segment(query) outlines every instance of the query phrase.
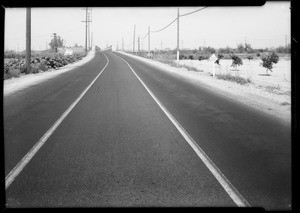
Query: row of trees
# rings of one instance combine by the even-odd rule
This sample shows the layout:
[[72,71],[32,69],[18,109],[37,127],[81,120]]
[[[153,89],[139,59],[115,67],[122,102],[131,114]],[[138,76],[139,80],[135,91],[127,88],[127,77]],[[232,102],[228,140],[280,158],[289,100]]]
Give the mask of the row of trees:
[[[223,48],[216,48],[208,46],[206,47],[200,47],[197,49],[190,50],[186,49],[180,50],[181,55],[182,54],[206,54],[210,55],[214,53],[227,54],[233,54],[231,53],[238,54],[245,54],[243,53],[250,54],[257,54],[258,58],[262,53],[274,52],[278,53],[287,54],[291,53],[291,46],[289,45],[285,46],[287,47],[280,46],[276,48],[252,48],[251,44],[240,44],[242,43],[238,44],[236,48],[227,47]],[[172,52],[172,54],[176,54],[177,50],[177,49],[172,50],[168,50],[167,49],[160,51],[161,50],[154,51],[150,51],[154,53],[157,52],[161,52],[163,53]]]
[[224,54],[237,53],[247,53],[251,54],[256,53],[270,52],[285,53],[290,53],[291,51],[291,46],[289,45],[285,46],[287,47],[280,46],[276,48],[261,48],[255,49],[251,47],[251,44],[245,44],[239,43],[236,48],[233,48],[229,47],[216,49],[212,47],[199,47],[198,51],[205,53],[212,54],[217,52],[220,53]]

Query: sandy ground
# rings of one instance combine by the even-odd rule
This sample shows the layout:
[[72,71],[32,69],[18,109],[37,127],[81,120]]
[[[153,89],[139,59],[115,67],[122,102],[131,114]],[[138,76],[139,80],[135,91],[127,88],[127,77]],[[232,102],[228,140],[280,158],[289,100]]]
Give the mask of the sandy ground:
[[178,76],[194,84],[204,86],[213,91],[226,96],[229,98],[245,103],[250,106],[269,114],[280,119],[284,122],[291,122],[291,60],[281,60],[274,66],[273,73],[269,72],[270,76],[266,76],[265,68],[260,66],[260,60],[243,60],[243,66],[238,67],[238,71],[235,71],[231,66],[231,60],[221,60],[220,65],[215,65],[215,73],[229,73],[233,75],[239,75],[242,77],[248,77],[252,80],[252,84],[242,85],[232,82],[226,81],[212,77],[212,63],[208,61],[188,60],[181,60],[179,63],[198,68],[202,72],[193,71],[189,71],[185,68],[172,67],[167,64],[122,52],[119,52],[151,64],[165,71]]
[[95,55],[95,51],[90,51],[87,56],[77,62],[71,63],[65,66],[58,69],[51,69],[45,72],[35,74],[21,75],[20,77],[16,78],[11,78],[4,81],[4,96],[10,95],[11,94],[17,91],[22,90],[32,85],[39,84],[49,79],[57,76],[61,74],[72,70],[79,66],[81,66],[90,61]]
[[[273,72],[267,71],[271,75],[266,77],[266,69],[259,64],[263,61],[257,59],[249,61],[248,59],[243,59],[243,65],[236,69],[232,67],[231,68],[232,60],[225,59],[220,61],[220,65],[215,65],[215,73],[225,74],[229,73],[233,75],[238,75],[245,78],[250,78],[254,84],[264,86],[273,86],[277,87],[279,86],[281,90],[287,91],[291,91],[291,61],[288,59],[280,59],[278,63],[273,65]],[[180,64],[189,66],[212,73],[212,63],[206,60],[201,61],[195,60],[180,60]]]

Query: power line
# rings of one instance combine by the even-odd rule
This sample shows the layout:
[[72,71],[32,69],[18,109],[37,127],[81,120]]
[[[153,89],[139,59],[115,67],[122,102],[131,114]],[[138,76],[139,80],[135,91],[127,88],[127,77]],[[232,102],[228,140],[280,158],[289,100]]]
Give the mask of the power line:
[[175,19],[170,23],[166,26],[159,30],[153,31],[149,31],[152,32],[154,33],[159,32],[167,28],[168,27],[177,20],[177,18]]
[[146,36],[150,33],[147,33],[142,39],[146,38]]
[[179,17],[180,17],[192,14],[202,10],[208,7],[206,5],[206,7],[198,9],[194,11],[184,14],[180,15]]
[[[149,31],[153,33],[159,32],[165,29],[175,22],[178,18],[178,17],[176,18],[170,23],[164,27],[158,30],[154,31]],[[196,10],[185,14],[179,15],[179,17],[185,16],[195,13],[204,9],[208,7],[207,6],[203,8],[201,8]],[[148,34],[148,33],[142,38],[143,40]]]

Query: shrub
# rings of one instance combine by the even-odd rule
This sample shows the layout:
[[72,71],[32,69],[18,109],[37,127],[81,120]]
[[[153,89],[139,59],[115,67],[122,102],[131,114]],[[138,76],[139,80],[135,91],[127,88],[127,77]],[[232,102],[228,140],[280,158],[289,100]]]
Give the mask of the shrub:
[[243,64],[242,59],[236,55],[232,54],[231,57],[231,58],[233,61],[232,60],[232,65],[231,66],[236,68],[237,70],[237,66],[239,66]]
[[206,54],[202,54],[198,56],[198,60],[201,61],[201,60],[205,60],[209,59],[209,56]]
[[187,59],[188,59],[188,56],[185,54],[180,54],[179,57],[180,60]]
[[12,77],[19,77],[20,73],[20,70],[15,68],[11,68],[8,70],[8,74]]
[[254,59],[253,58],[253,56],[252,55],[248,55],[247,58],[249,61],[250,63],[250,60]]
[[268,73],[269,69],[272,73],[273,71],[272,72],[273,66],[273,64],[269,57],[267,56],[268,57],[263,57],[261,58],[263,62],[262,65],[265,69],[266,68],[267,75],[270,75]]
[[[83,53],[76,53],[72,55],[66,56],[59,54],[54,54],[48,53],[46,54],[33,54],[33,56],[30,61],[31,67],[30,73],[37,73],[40,71],[47,71],[47,70],[52,68],[56,69],[63,66],[81,59],[87,54]],[[16,69],[20,73],[28,73],[25,66],[25,59],[21,58],[22,57],[18,57],[16,58],[12,58],[4,61],[4,79],[7,79],[15,76],[17,72]],[[10,56],[14,55],[10,51],[11,55]],[[9,70],[11,70],[11,73],[9,73]]]
[[269,76],[268,71],[274,72],[272,71],[273,67],[273,63],[277,63],[279,60],[279,59],[278,55],[274,52],[271,53],[266,56],[264,56],[260,59],[263,61],[262,64],[263,67],[266,68],[267,76],[268,74]]
[[279,56],[274,52],[272,52],[269,56],[271,61],[273,62],[271,63],[276,63],[274,64],[278,63],[279,59]]
[[193,60],[194,58],[194,56],[193,55],[189,55],[188,58],[188,59]]
[[236,76],[229,74],[216,74],[216,77],[219,79],[221,79],[229,81],[235,82],[242,85],[246,84],[251,83],[251,79],[250,78],[246,78],[246,79],[242,77],[238,76]]
[[220,53],[218,53],[217,58],[220,59],[224,58],[224,55]]

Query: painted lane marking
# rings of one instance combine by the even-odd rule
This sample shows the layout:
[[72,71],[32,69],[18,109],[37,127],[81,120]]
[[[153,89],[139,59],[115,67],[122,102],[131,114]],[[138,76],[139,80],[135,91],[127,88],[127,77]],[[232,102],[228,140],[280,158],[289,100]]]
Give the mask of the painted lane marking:
[[89,85],[87,87],[79,96],[68,108],[60,117],[50,128],[39,140],[31,149],[21,160],[9,173],[6,177],[5,180],[5,188],[7,189],[10,185],[20,173],[33,157],[43,145],[52,134],[66,117],[85,94],[93,84],[99,77],[108,65],[109,64],[109,60],[106,55],[102,52],[104,56],[105,56],[107,61],[105,66]]
[[250,207],[250,204],[248,202],[238,191],[230,182],[225,176],[213,162],[206,154],[201,148],[187,132],[173,116],[159,100],[146,85],[142,80],[136,73],[126,60],[119,56],[115,54],[112,54],[123,60],[128,66],[150,95],[155,101],[162,110],[174,125],[184,138],[186,140],[196,153],[213,175],[218,181],[237,206],[242,207]]

